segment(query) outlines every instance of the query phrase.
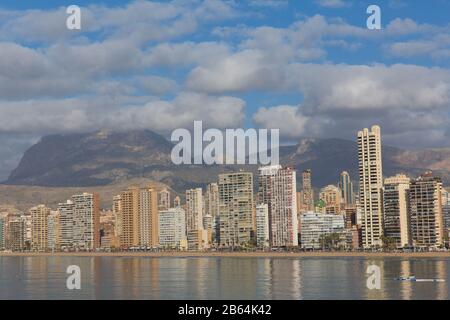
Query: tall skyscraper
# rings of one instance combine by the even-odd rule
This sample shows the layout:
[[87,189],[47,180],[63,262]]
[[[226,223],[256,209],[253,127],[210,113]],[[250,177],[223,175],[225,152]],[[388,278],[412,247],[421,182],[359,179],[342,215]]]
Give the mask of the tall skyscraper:
[[100,200],[98,194],[84,193],[83,194],[75,195],[70,198],[74,205],[73,210],[73,246],[79,248],[93,250],[100,247]]
[[302,184],[301,199],[302,203],[301,207],[303,212],[313,211],[314,209],[314,195],[312,187],[312,173],[309,169],[302,172]]
[[60,203],[58,206],[58,210],[60,217],[60,230],[61,234],[60,239],[60,244],[62,249],[72,247],[73,242],[74,226],[74,205],[73,201],[69,200],[65,203]]
[[30,213],[32,221],[31,225],[33,226],[31,231],[32,235],[31,247],[33,251],[46,251],[48,244],[48,216],[50,215],[51,209],[44,205],[40,205],[30,209]]
[[203,197],[201,188],[186,190],[186,227],[188,231],[193,230],[199,230],[203,229]]
[[442,183],[440,178],[433,176],[432,172],[428,172],[415,179],[412,180],[410,186],[410,196],[409,196],[411,215],[411,235],[414,246],[423,247],[438,247],[444,243],[444,224],[442,206]]
[[340,175],[340,178],[339,187],[341,190],[343,202],[347,205],[352,205],[355,203],[354,194],[353,184],[347,171],[343,171]]
[[120,196],[121,200],[120,204],[121,206],[121,211],[119,223],[121,225],[122,231],[119,237],[120,241],[120,247],[125,248],[135,247],[139,246],[139,204],[140,188],[133,186],[122,192]]
[[268,204],[261,204],[256,206],[256,234],[257,246],[260,248],[265,248],[270,247],[270,238],[269,217]]
[[0,214],[0,251],[5,249],[5,216],[4,216]]
[[147,247],[158,247],[159,228],[158,215],[158,194],[156,190],[149,187],[143,188],[134,185],[121,193],[120,197],[115,197],[114,209],[118,218],[117,223],[119,227],[119,240],[121,248],[126,248],[142,246]]
[[[158,194],[156,190],[151,188],[141,188],[139,192],[139,210],[138,208],[139,216],[139,245],[146,247],[157,247],[158,245],[159,228],[158,217]],[[168,202],[163,205],[168,205]]]
[[409,203],[409,195],[410,179],[404,175],[400,174],[393,177],[386,178],[384,184],[383,198],[384,204],[384,235],[395,240],[397,247],[404,247],[410,245],[410,226]]
[[[217,183],[212,183],[207,186],[205,195],[204,200],[204,206],[205,214],[204,221],[209,219],[211,220],[211,224],[212,238],[214,243],[219,243],[220,231],[219,205],[219,191]],[[205,222],[204,227],[206,228]]]
[[259,201],[268,205],[270,235],[271,245],[275,247],[298,246],[298,222],[297,209],[296,186],[296,171],[291,168],[283,168],[279,165],[275,166],[270,166],[259,168]]
[[448,233],[450,230],[450,191],[449,193],[447,189],[442,188],[442,208],[443,212],[444,228],[445,229],[444,232]]
[[166,210],[170,208],[171,201],[170,192],[166,187],[158,192],[158,209],[161,210]]
[[122,214],[122,199],[121,195],[117,195],[113,197],[113,213],[115,221],[115,236],[119,241],[120,242],[120,237],[122,233],[122,225],[123,221]]
[[177,196],[174,198],[173,205],[175,208],[177,207],[180,207],[181,205],[181,200],[179,196]]
[[382,238],[383,233],[382,218],[382,189],[383,185],[381,145],[381,131],[379,126],[373,126],[370,131],[366,128],[358,132],[358,147],[359,169],[360,195],[360,200],[362,219],[362,233],[363,247],[368,248],[376,246],[382,246]]
[[61,230],[60,229],[60,215],[59,211],[51,211],[48,217],[47,218],[48,234],[47,241],[47,248],[52,251],[55,251],[60,249]]
[[220,245],[227,247],[241,246],[250,244],[253,228],[253,212],[254,208],[253,187],[253,174],[248,172],[239,172],[235,173],[219,174],[219,204],[220,226]]

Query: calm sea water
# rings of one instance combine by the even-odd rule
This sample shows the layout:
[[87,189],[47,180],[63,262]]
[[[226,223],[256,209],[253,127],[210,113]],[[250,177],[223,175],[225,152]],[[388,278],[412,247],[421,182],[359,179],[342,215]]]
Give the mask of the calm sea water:
[[[449,299],[450,271],[450,259],[376,258],[372,259],[348,257],[342,258],[180,258],[64,257],[0,257],[0,299],[178,299],[182,300],[213,299],[407,299]],[[381,290],[369,290],[366,286],[366,268],[372,264],[376,264],[382,269]],[[70,265],[77,265],[82,269],[81,282],[82,289],[71,291],[66,288],[66,268]],[[395,277],[413,275],[419,278],[435,278],[446,279],[444,283],[428,282],[398,282]]]

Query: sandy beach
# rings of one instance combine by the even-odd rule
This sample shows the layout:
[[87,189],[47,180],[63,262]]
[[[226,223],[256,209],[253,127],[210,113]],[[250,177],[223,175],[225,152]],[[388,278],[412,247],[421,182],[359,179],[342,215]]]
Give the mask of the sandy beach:
[[222,257],[245,258],[300,258],[319,257],[324,258],[328,257],[332,258],[347,257],[384,258],[382,257],[413,258],[450,258],[450,252],[427,252],[405,253],[387,253],[379,252],[375,253],[363,252],[313,252],[291,253],[263,252],[190,252],[160,252],[156,253],[150,252],[115,252],[111,253],[99,252],[77,252],[65,253],[60,252],[56,253],[0,253],[0,258],[3,257],[156,257],[154,258],[163,257],[194,258],[203,257]]

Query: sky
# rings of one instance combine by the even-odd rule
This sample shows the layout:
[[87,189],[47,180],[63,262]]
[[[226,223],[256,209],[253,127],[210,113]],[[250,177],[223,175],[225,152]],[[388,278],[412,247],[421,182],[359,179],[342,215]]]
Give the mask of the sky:
[[[382,129],[383,143],[406,148],[450,147],[450,2],[445,0],[416,1],[396,0],[374,1],[322,0],[257,0],[91,1],[87,0],[59,1],[29,1],[1,0],[0,8],[0,180],[4,179],[18,163],[24,151],[44,135],[95,131],[101,129],[120,130],[149,129],[169,137],[175,128],[192,128],[194,120],[202,120],[205,128],[278,128],[284,142],[292,143],[302,137],[355,139],[358,130],[378,123]],[[369,30],[366,25],[367,7],[376,3],[381,9],[382,30]],[[68,5],[78,5],[81,9],[81,30],[68,30],[66,25]]]

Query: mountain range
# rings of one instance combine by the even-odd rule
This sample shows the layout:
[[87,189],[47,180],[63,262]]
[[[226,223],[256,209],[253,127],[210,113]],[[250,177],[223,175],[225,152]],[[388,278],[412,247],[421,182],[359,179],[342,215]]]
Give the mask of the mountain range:
[[[90,133],[46,136],[26,151],[16,169],[12,171],[5,185],[16,185],[58,187],[92,187],[123,183],[132,179],[147,179],[165,184],[181,193],[187,188],[201,186],[217,180],[218,173],[242,169],[257,173],[257,166],[253,165],[236,166],[232,165],[221,166],[191,165],[173,165],[170,156],[173,144],[164,137],[149,130],[135,130],[124,132],[101,131]],[[303,138],[295,145],[280,147],[280,164],[294,166],[299,171],[311,169],[313,173],[313,184],[316,188],[337,183],[341,171],[348,171],[354,181],[358,179],[357,142],[339,139],[321,139]],[[450,183],[450,148],[422,150],[410,150],[385,146],[382,148],[384,176],[389,176],[401,172],[413,177],[427,170],[433,170],[442,177],[445,183]]]

